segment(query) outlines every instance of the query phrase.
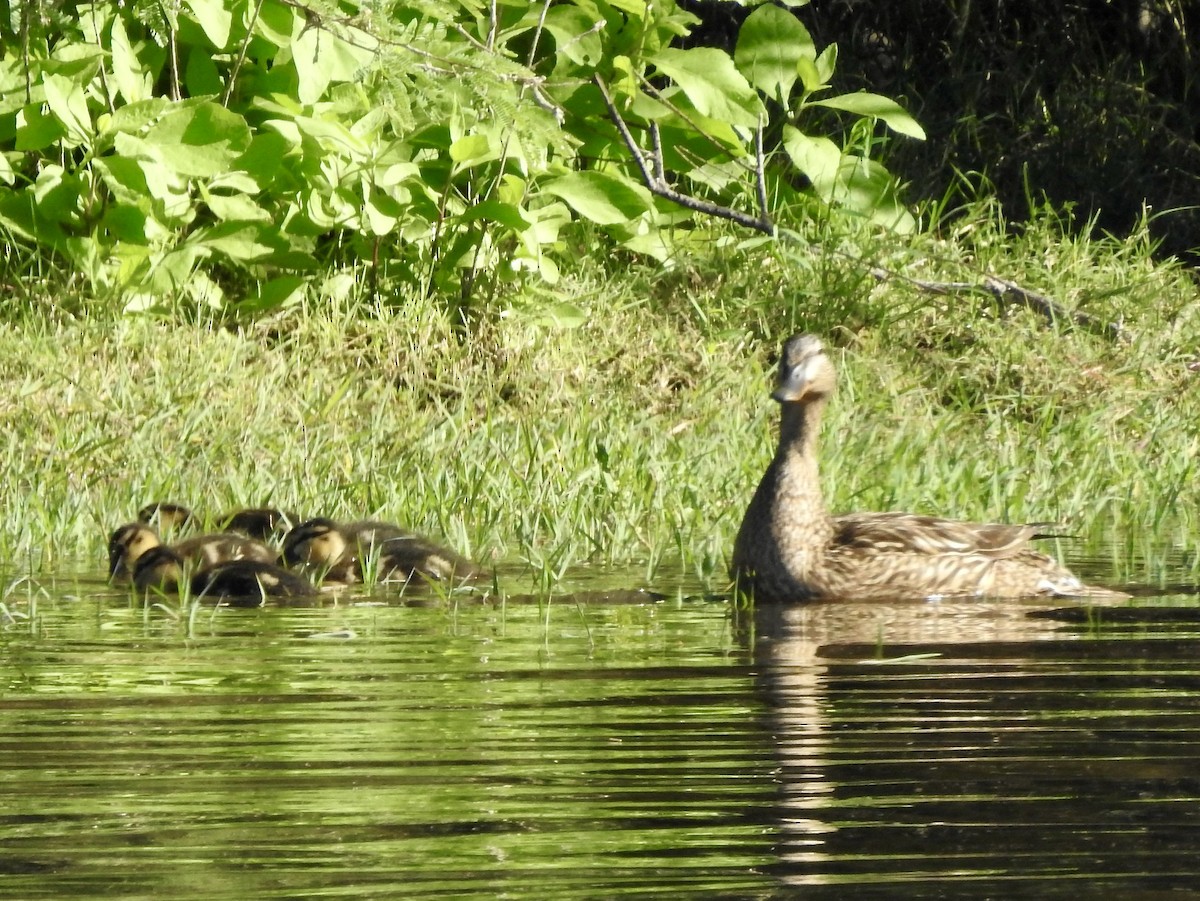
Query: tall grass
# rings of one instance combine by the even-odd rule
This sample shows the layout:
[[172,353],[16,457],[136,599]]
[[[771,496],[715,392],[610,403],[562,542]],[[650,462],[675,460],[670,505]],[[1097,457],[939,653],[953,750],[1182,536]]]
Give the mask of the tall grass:
[[180,500],[213,517],[235,507],[271,503],[309,515],[387,517],[439,536],[479,560],[524,564],[532,584],[550,584],[589,565],[639,566],[648,578],[678,572],[718,588],[743,509],[772,452],[777,408],[766,397],[779,341],[793,330],[817,330],[827,336],[842,377],[824,432],[824,480],[831,509],[907,509],[968,519],[1059,520],[1078,543],[1125,548],[1128,559],[1165,544],[1197,557],[1200,429],[1200,310],[1195,283],[1179,268],[1151,262],[1146,246],[1066,239],[1050,224],[1001,241],[982,220],[977,229],[917,247],[921,275],[958,280],[972,260],[1102,317],[1122,320],[1129,339],[1118,343],[972,298],[929,299],[900,284],[874,285],[840,253],[799,266],[791,252],[728,245],[662,273],[634,266],[584,269],[557,289],[584,314],[583,322],[544,315],[545,305],[519,296],[464,329],[426,299],[373,304],[355,290],[249,323],[207,322],[194,310],[167,319],[104,313],[53,316],[32,302],[4,326],[0,338],[0,471],[6,487],[7,514],[0,524],[0,554],[21,572],[92,560],[99,570],[106,533],[152,499]]

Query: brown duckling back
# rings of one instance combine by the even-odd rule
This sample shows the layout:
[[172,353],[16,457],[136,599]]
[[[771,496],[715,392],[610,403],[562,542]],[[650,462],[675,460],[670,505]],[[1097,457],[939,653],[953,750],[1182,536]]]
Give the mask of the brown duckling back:
[[306,598],[318,595],[316,587],[306,579],[275,564],[251,560],[237,560],[221,563],[201,570],[190,580],[193,598],[218,598],[235,606],[259,606],[268,598]]
[[377,581],[425,582],[464,581],[476,577],[480,571],[472,563],[456,553],[414,532],[394,524],[373,520],[342,524],[326,518],[318,518],[301,523],[289,535],[284,545],[283,558],[288,564],[309,566],[325,580],[350,584],[362,581],[372,567]]
[[[213,565],[230,560],[245,559],[274,562],[279,558],[277,552],[261,542],[239,535],[224,533],[216,533],[189,537],[170,545],[171,549],[187,562],[197,567]],[[123,525],[113,532],[109,540],[109,577],[118,577],[132,574],[139,558],[150,550],[163,545],[161,538],[153,529],[139,522]]]
[[228,515],[222,519],[222,530],[237,532],[264,542],[285,536],[300,520],[297,514],[270,507],[240,509]]
[[187,528],[195,527],[198,523],[197,518],[189,508],[176,502],[151,502],[138,511],[137,517],[138,521],[155,528],[162,533],[172,534]]

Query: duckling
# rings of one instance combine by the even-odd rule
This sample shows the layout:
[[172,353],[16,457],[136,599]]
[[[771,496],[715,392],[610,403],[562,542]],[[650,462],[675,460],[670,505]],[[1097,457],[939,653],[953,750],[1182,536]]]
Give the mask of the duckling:
[[[210,566],[230,560],[245,559],[272,562],[278,561],[278,554],[263,543],[241,535],[218,533],[193,536],[173,544],[169,547],[182,558],[196,566]],[[110,578],[131,575],[140,557],[150,550],[163,544],[159,534],[141,522],[122,525],[111,534],[108,546]]]
[[267,541],[277,536],[283,536],[301,520],[295,513],[287,512],[274,508],[265,507],[242,509],[228,515],[223,519],[222,530],[238,532],[262,541]]
[[108,544],[109,572],[110,578],[131,576],[138,560],[151,549],[161,546],[162,542],[158,534],[151,528],[140,522],[124,524],[111,533]]
[[134,586],[143,592],[154,589],[164,592],[175,592],[186,580],[186,564],[182,556],[166,545],[159,544],[150,548],[138,556],[132,567],[132,579]]
[[268,598],[304,598],[317,596],[318,592],[315,586],[306,579],[277,565],[260,561],[243,559],[220,563],[199,571],[191,580],[191,590],[194,597],[211,597],[220,598],[237,606],[260,606]]
[[418,534],[389,523],[371,520],[342,524],[326,518],[315,518],[300,524],[288,535],[283,547],[283,560],[290,565],[305,565],[321,572],[323,580],[348,584],[364,581],[364,568],[374,566],[378,581],[465,581],[477,577],[480,571],[470,561]]
[[193,512],[185,506],[170,502],[154,502],[140,509],[137,514],[137,520],[142,523],[156,527],[162,532],[171,533],[179,531],[184,528],[196,525],[197,519]]
[[310,597],[317,595],[317,589],[307,580],[276,565],[256,560],[242,559],[225,561],[202,567],[188,578],[188,565],[183,556],[167,546],[160,545],[142,554],[134,568],[133,583],[141,591],[157,590],[163,592],[178,591],[181,585],[187,584],[192,597],[220,599],[241,606],[259,606],[269,597],[293,598]]
[[880,599],[979,596],[1091,596],[1126,597],[1123,593],[1086,584],[1051,557],[1027,546],[1030,539],[1045,536],[1046,524],[995,524],[962,522],[903,513],[855,513],[833,518],[827,513],[819,484],[818,439],[822,413],[835,387],[836,373],[819,339],[811,335],[795,335],[784,344],[776,388],[771,396],[782,406],[779,446],[749,505],[735,541],[730,571],[739,588],[762,601],[801,601],[829,597]]

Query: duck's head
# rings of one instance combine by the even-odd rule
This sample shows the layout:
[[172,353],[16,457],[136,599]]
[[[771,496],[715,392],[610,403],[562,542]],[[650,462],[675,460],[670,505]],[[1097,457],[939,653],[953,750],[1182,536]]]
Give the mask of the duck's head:
[[108,545],[110,577],[125,574],[132,573],[139,559],[149,551],[162,545],[161,539],[155,531],[143,523],[137,522],[121,526],[111,534]]
[[133,583],[140,590],[158,589],[164,591],[178,590],[185,578],[185,563],[180,555],[165,545],[158,545],[141,555],[133,568]]
[[779,403],[809,403],[815,400],[827,398],[834,390],[836,383],[836,373],[832,364],[826,355],[821,341],[813,335],[801,334],[790,337],[784,344],[780,361],[777,386],[770,396]]
[[195,523],[195,517],[190,509],[182,505],[169,502],[154,502],[138,510],[137,520],[148,525],[155,526],[163,532],[173,532]]
[[338,562],[347,551],[348,543],[342,531],[334,521],[322,517],[302,522],[289,532],[283,548],[283,558],[288,565],[300,565],[307,564],[319,567],[328,567]]

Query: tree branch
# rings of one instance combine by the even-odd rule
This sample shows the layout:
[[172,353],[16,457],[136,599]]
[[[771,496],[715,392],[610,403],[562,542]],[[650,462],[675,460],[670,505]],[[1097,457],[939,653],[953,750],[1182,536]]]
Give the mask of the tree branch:
[[[777,229],[768,216],[762,127],[757,128],[755,135],[755,181],[760,213],[756,216],[687,195],[673,188],[666,179],[660,135],[656,124],[649,125],[653,149],[647,154],[638,144],[618,110],[602,78],[597,74],[593,79],[601,94],[609,115],[639,170],[644,184],[651,193],[694,211],[731,221],[749,229],[800,245],[811,251],[811,247],[793,232]],[[1085,313],[1070,310],[1050,297],[1022,286],[1013,281],[982,272],[980,282],[940,282],[912,277],[868,262],[845,252],[834,250],[833,252],[866,269],[870,276],[880,282],[902,281],[925,293],[946,296],[989,294],[999,303],[1022,305],[1040,314],[1052,323],[1064,322],[1117,341],[1125,336],[1120,324],[1107,322]]]
[[592,79],[600,91],[610,117],[631,154],[642,176],[643,182],[651,193],[691,210],[731,221],[748,228],[771,235],[775,235],[775,227],[766,216],[766,209],[762,210],[758,218],[737,210],[702,200],[678,191],[667,182],[657,128],[651,128],[655,147],[649,164],[644,153],[636,142],[616,107],[602,78],[598,74]]

